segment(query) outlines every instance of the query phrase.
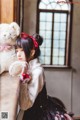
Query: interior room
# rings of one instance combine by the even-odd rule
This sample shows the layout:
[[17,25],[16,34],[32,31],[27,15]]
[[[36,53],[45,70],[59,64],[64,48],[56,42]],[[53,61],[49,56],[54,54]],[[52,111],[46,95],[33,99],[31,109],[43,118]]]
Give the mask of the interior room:
[[48,94],[51,96],[59,98],[65,105],[67,109],[68,112],[72,112],[74,115],[75,119],[80,119],[80,0],[0,0],[0,24],[3,23],[9,23],[13,21],[17,22],[20,26],[21,32],[25,32],[31,35],[35,33],[40,34],[43,38],[43,43],[41,47],[40,46],[41,52],[40,60],[44,68],[46,84]]

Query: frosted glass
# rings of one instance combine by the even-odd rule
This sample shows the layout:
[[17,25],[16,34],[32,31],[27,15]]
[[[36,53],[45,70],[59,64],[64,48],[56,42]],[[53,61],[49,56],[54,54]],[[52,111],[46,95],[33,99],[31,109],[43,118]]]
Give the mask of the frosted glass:
[[46,23],[44,22],[40,22],[40,30],[45,30],[46,28]]
[[55,8],[55,10],[61,10],[61,6],[57,4]]
[[47,13],[46,16],[46,21],[48,21],[52,22],[52,13]]
[[46,30],[52,30],[52,23],[50,22],[46,22]]
[[41,12],[40,15],[40,21],[46,21],[46,13],[45,12]]
[[54,35],[54,39],[59,39],[60,32],[55,32],[55,30],[53,34],[54,34],[53,37]]
[[50,64],[50,57],[45,57],[45,64]]
[[60,23],[54,23],[54,30],[55,30],[59,31],[60,29]]
[[46,5],[44,3],[40,3],[39,6],[40,9],[46,9]]
[[61,40],[60,43],[60,48],[65,48],[65,41]]
[[53,56],[58,56],[59,54],[59,53],[58,49],[53,49]]
[[49,56],[50,58],[51,52],[50,48],[45,48],[45,56]]
[[58,63],[58,57],[54,57],[53,60],[53,64],[57,65]]
[[46,40],[46,47],[47,47],[51,49],[50,46],[51,48],[51,40]]
[[67,15],[63,13],[61,13],[61,22],[66,22],[67,19]]
[[64,65],[64,57],[59,57],[59,63],[60,65]]
[[54,13],[54,21],[56,22],[60,22],[60,15],[62,14],[58,13]]
[[40,30],[39,33],[44,39],[45,37],[45,31]]
[[65,40],[66,36],[66,33],[64,32],[60,32],[60,39]]
[[49,4],[49,0],[41,0],[41,2],[46,3],[44,4]]
[[58,40],[54,40],[53,45],[54,48],[59,48],[59,41]]
[[61,6],[62,8],[62,10],[68,10],[69,9],[68,4],[65,4]]
[[52,3],[51,5],[54,10],[56,6],[56,3]]
[[62,56],[64,57],[65,55],[65,50],[63,49],[59,49],[59,56],[63,57]]
[[55,2],[55,0],[48,0],[51,2]]
[[45,48],[41,48],[41,55],[43,55],[45,51]]
[[51,32],[53,31],[46,31],[45,35],[47,39],[50,39],[51,41]]
[[44,64],[45,62],[45,60],[43,56],[40,56],[39,58],[41,63]]
[[51,4],[48,4],[47,7],[47,9],[52,9],[52,8]]
[[60,26],[60,30],[62,31],[66,31],[66,23],[61,23]]

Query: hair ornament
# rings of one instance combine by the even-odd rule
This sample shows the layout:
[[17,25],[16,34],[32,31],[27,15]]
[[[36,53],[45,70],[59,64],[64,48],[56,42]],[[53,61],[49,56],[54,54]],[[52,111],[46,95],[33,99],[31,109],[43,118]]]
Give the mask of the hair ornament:
[[32,39],[34,44],[35,48],[39,48],[37,47],[39,46],[35,38],[29,35],[24,32],[21,33],[21,38],[25,39],[30,38]]

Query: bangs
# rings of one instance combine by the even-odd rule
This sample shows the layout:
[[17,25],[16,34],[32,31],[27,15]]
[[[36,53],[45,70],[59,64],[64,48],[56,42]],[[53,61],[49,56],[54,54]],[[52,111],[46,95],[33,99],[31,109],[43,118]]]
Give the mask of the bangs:
[[16,48],[22,48],[21,39],[17,39],[16,44]]

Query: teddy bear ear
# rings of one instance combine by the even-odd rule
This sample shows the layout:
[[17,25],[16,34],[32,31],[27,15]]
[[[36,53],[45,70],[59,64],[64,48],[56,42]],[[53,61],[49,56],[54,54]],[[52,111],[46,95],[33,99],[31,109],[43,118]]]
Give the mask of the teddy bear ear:
[[17,36],[19,36],[20,32],[20,28],[18,24],[16,22],[12,22],[10,25],[10,27],[13,27],[16,32]]

